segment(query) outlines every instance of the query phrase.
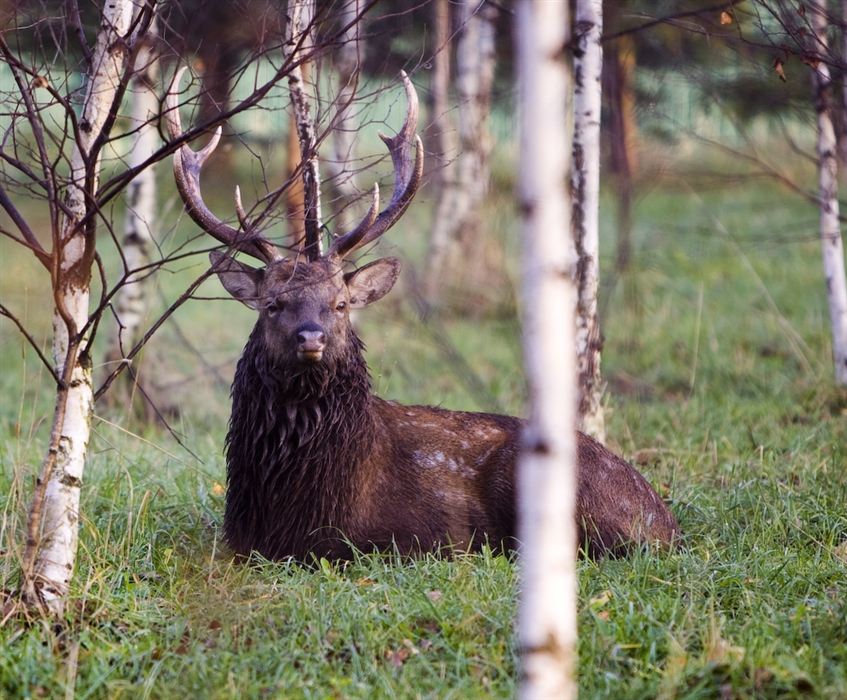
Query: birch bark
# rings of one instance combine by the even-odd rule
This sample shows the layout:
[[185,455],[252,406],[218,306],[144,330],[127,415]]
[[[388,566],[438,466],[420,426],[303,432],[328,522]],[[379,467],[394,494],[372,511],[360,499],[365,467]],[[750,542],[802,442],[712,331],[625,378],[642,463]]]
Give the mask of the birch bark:
[[459,5],[461,31],[456,46],[456,88],[458,95],[458,155],[446,172],[440,193],[431,239],[426,295],[428,299],[435,300],[442,285],[450,251],[457,242],[462,250],[461,261],[465,286],[470,289],[485,288],[491,284],[491,279],[485,279],[485,248],[480,239],[478,208],[488,190],[491,141],[489,130],[490,103],[495,64],[495,40],[494,21],[498,10],[492,3],[481,3],[477,0],[463,0]]
[[525,0],[516,4],[516,51],[520,107],[520,150],[519,195],[523,220],[523,285],[525,316],[524,345],[530,396],[530,417],[519,462],[519,529],[523,586],[519,606],[519,630],[522,669],[521,698],[574,698],[576,694],[576,536],[574,514],[576,483],[576,394],[574,324],[576,258],[570,230],[569,174],[572,75],[565,57],[570,42],[568,3]]
[[334,208],[337,212],[335,228],[336,233],[340,235],[352,229],[356,225],[350,206],[359,195],[354,171],[350,166],[355,154],[356,117],[354,109],[354,99],[359,80],[360,52],[359,22],[353,22],[360,15],[362,0],[346,0],[345,4],[336,12],[336,21],[342,27],[351,24],[341,38],[341,45],[333,56],[338,81],[337,112],[332,129],[332,157],[326,162],[332,181],[336,202]]
[[[837,144],[832,119],[831,101],[832,83],[828,65],[821,60],[813,69],[814,104],[817,115],[818,137],[817,141],[819,198],[820,204],[820,229],[822,245],[824,271],[828,295],[833,339],[833,350],[836,384],[847,385],[847,278],[845,274],[844,250],[840,227],[837,179]],[[827,30],[828,22],[825,0],[813,0],[810,4],[812,15],[812,25],[819,51],[824,55],[827,51]]]
[[[138,339],[141,325],[148,311],[150,289],[148,273],[131,274],[149,263],[156,216],[156,168],[151,166],[140,171],[127,187],[127,208],[121,247],[125,274],[129,275],[117,294],[116,313],[120,327],[118,332],[111,338],[106,360],[110,372],[114,365],[122,361],[126,350],[133,347]],[[158,77],[158,61],[155,48],[156,32],[152,28],[136,55],[129,92],[130,100],[129,125],[135,136],[127,163],[131,169],[140,166],[155,153],[161,142],[157,126],[157,120],[160,104],[156,88]],[[134,374],[124,376],[124,390],[120,392],[120,401],[127,406],[132,406],[133,397],[126,385],[134,386]],[[107,395],[111,406],[118,394],[114,389]]]
[[296,66],[288,74],[289,88],[296,129],[300,146],[301,164],[304,192],[304,236],[303,247],[310,261],[319,258],[323,253],[321,235],[322,218],[320,198],[320,175],[317,154],[317,143],[311,105],[300,62],[313,51],[312,30],[315,12],[315,0],[289,0],[288,5],[285,48],[286,60],[292,60]]
[[605,429],[602,399],[604,389],[600,369],[602,344],[597,309],[599,282],[599,223],[600,139],[602,56],[602,0],[577,0],[575,17],[574,110],[573,169],[572,182],[574,239],[578,256],[577,277],[576,349],[579,380],[579,414],[580,430],[605,443]]
[[[128,55],[128,37],[133,11],[132,0],[111,0],[104,5],[101,25],[89,70],[88,86],[75,137],[64,216],[58,240],[54,241],[53,287],[56,306],[53,321],[53,359],[66,386],[59,388],[50,444],[33,500],[28,527],[24,566],[24,597],[33,603],[43,603],[52,614],[61,616],[73,573],[78,543],[79,498],[93,412],[93,394],[91,366],[81,333],[88,323],[91,270],[94,258],[94,219],[90,216],[93,197],[98,185],[103,132],[108,123]],[[43,502],[39,492],[43,488]]]

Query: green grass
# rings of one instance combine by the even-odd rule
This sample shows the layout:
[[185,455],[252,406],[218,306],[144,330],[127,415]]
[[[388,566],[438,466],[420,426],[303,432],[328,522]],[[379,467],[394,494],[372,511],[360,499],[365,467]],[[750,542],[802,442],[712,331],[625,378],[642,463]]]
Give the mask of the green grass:
[[[636,205],[634,274],[616,284],[606,305],[604,373],[610,385],[607,400],[608,443],[636,465],[670,502],[686,536],[683,552],[579,563],[580,691],[584,698],[842,698],[847,696],[847,394],[833,388],[827,312],[814,210],[774,187],[760,185],[695,195],[697,184],[647,192]],[[137,427],[121,410],[101,407],[83,489],[81,544],[69,611],[63,628],[10,616],[0,628],[0,698],[61,697],[73,681],[77,698],[445,698],[512,697],[517,683],[515,612],[520,570],[512,560],[487,555],[406,562],[368,555],[346,565],[234,564],[220,540],[224,465],[220,454],[228,411],[227,390],[168,327],[142,363],[160,362],[173,376],[171,397],[180,411],[172,423],[193,453],[186,452],[160,427]],[[437,403],[450,408],[525,411],[519,324],[503,312],[472,318],[435,317],[436,334],[418,321],[400,291],[358,317],[378,393],[409,403]],[[51,382],[7,322],[0,337],[0,589],[16,588],[26,506],[47,436]],[[176,315],[180,331],[226,379],[250,328],[252,313],[235,303],[195,301]],[[9,265],[15,252],[5,246],[0,292],[34,318],[45,299],[25,268]],[[420,267],[427,217],[424,203],[383,248]],[[503,198],[495,204],[498,231],[516,248],[509,204]],[[172,298],[190,272],[161,275],[161,298]],[[613,256],[613,220],[604,217],[604,268]],[[503,275],[515,287],[517,266],[511,263]],[[458,353],[477,376],[473,382],[455,358]]]

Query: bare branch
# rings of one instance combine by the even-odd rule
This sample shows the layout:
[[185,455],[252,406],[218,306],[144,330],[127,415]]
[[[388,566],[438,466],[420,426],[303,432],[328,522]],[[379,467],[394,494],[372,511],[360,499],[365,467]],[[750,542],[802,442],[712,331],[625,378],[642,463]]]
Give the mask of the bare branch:
[[0,185],[0,205],[6,212],[18,228],[24,239],[26,246],[30,248],[37,258],[44,266],[49,271],[52,265],[52,258],[43,248],[31,229],[16,207],[12,203],[5,189]]
[[30,345],[35,351],[42,363],[51,374],[58,385],[61,385],[62,380],[56,372],[51,361],[44,355],[36,341],[23,325],[19,318],[0,302],[0,316],[4,316],[13,322]]

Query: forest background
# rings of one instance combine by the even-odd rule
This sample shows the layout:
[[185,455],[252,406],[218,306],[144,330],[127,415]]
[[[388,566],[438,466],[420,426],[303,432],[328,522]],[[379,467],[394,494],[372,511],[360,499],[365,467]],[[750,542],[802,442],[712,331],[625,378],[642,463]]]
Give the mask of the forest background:
[[[681,553],[579,563],[580,692],[586,697],[843,697],[847,692],[845,628],[847,394],[833,376],[832,332],[821,264],[815,119],[809,58],[789,40],[805,20],[801,3],[606,2],[600,290],[606,444],[638,466],[671,505],[687,537]],[[12,601],[18,588],[28,505],[48,435],[56,382],[9,319],[0,322],[0,587],[4,592],[0,691],[7,697],[510,697],[516,692],[518,655],[514,626],[518,571],[513,561],[489,555],[401,562],[377,555],[309,570],[285,564],[235,565],[220,541],[229,381],[254,319],[209,279],[163,325],[132,364],[138,384],[116,382],[98,401],[82,494],[80,549],[63,625],[21,620]],[[479,199],[454,221],[444,256],[434,255],[444,183],[456,189],[459,158],[461,79],[454,61],[447,108],[434,104],[437,3],[381,2],[369,11],[361,30],[361,81],[356,104],[355,184],[364,192],[384,171],[375,130],[389,131],[403,115],[393,83],[402,67],[431,107],[422,120],[430,164],[425,185],[401,224],[378,247],[405,260],[404,287],[358,318],[377,394],[404,402],[525,415],[526,396],[520,345],[519,246],[515,190],[518,157],[510,4],[468,4],[488,14],[494,34],[491,90],[479,144],[489,167]],[[264,3],[184,2],[164,21],[160,89],[171,77],[179,54],[204,81],[194,123],[248,94],[266,69],[256,27],[275,27],[284,8]],[[216,211],[232,211],[232,188],[238,182],[253,202],[288,182],[289,97],[283,85],[253,109],[233,116],[218,159],[203,181]],[[205,249],[173,188],[169,162],[156,167],[158,194],[151,256],[169,261],[149,279],[145,319],[155,320],[207,267]],[[0,236],[0,299],[46,354],[51,334],[51,291],[36,257]],[[3,5],[4,39],[27,36],[23,28],[69,26],[53,4]],[[96,377],[110,374],[109,339],[118,334],[107,313],[92,352]],[[830,3],[834,82],[843,83],[841,6]],[[81,83],[71,30],[60,70],[71,94]],[[132,147],[132,128],[127,120],[104,168],[117,172]],[[116,197],[103,215],[120,237],[127,204]],[[15,200],[37,231],[45,216],[34,197]],[[100,8],[81,6],[80,30],[92,41]],[[314,65],[326,95],[338,69],[329,59]],[[461,2],[448,14],[451,47],[463,30]],[[278,207],[268,232],[286,236],[286,209]],[[333,113],[330,102],[318,103],[317,123],[326,125]],[[103,252],[103,269],[119,270],[120,255]],[[833,98],[834,123],[843,133],[843,102]],[[12,90],[6,62],[2,91]]]

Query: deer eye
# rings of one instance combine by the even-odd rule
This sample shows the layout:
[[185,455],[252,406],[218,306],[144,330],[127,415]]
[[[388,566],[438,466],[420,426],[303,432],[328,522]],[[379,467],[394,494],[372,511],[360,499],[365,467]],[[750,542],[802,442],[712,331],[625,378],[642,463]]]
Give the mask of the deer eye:
[[347,302],[345,301],[341,301],[337,304],[336,309],[336,311],[343,311],[347,306]]
[[284,302],[280,300],[272,300],[268,301],[265,308],[271,313],[276,313],[282,311],[284,308]]

